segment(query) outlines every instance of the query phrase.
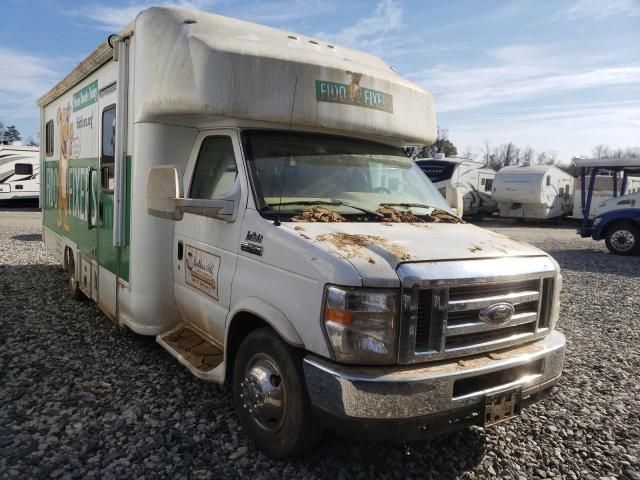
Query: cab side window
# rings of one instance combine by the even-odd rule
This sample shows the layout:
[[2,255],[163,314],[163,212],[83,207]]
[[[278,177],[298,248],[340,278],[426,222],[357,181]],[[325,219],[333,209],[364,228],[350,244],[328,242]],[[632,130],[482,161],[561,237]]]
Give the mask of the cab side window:
[[189,198],[204,199],[212,199],[229,193],[233,186],[237,177],[237,167],[231,138],[226,136],[209,136],[203,141],[197,159],[189,194]]

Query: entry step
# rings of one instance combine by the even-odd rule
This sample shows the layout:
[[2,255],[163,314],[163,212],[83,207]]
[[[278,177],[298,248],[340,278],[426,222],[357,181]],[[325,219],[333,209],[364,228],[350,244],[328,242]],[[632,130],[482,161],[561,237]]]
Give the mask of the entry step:
[[186,366],[191,369],[199,372],[205,374],[213,370],[223,362],[224,358],[223,350],[213,344],[187,325],[181,324],[176,328],[158,337],[157,341]]

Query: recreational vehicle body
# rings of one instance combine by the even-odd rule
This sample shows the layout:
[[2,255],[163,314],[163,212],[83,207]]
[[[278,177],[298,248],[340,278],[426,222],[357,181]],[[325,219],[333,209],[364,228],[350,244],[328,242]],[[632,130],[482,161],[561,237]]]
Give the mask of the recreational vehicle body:
[[39,147],[16,145],[0,145],[0,201],[31,200],[38,200],[40,189],[40,174]]
[[479,216],[492,214],[497,208],[496,204],[492,197],[493,180],[496,173],[493,169],[480,162],[464,158],[452,157],[446,157],[441,152],[430,158],[416,159],[416,163],[429,178],[445,198],[447,198],[447,187],[457,190],[462,195],[463,201],[463,216]]
[[518,165],[504,167],[499,170],[495,177],[493,184],[493,198],[497,203],[500,217],[512,218],[545,220],[559,217],[569,214],[572,209],[573,187],[573,176],[554,166],[544,165]]
[[311,448],[325,424],[342,431],[406,440],[453,428],[490,424],[514,415],[550,390],[561,374],[566,340],[556,329],[561,278],[557,263],[542,251],[465,223],[451,213],[440,194],[402,149],[404,145],[431,144],[437,136],[432,97],[374,56],[297,34],[201,12],[172,8],[150,8],[139,14],[133,23],[101,46],[40,100],[42,129],[44,235],[46,245],[66,269],[70,295],[91,297],[115,323],[153,337],[193,374],[205,380],[229,383],[243,429],[267,455],[287,457]]

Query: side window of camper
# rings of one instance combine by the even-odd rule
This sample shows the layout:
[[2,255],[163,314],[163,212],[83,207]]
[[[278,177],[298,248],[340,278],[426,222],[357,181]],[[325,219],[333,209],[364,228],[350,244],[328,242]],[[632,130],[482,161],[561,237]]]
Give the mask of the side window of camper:
[[492,189],[492,187],[493,179],[488,178],[485,180],[484,187],[484,191],[491,191]]
[[551,180],[549,175],[547,176],[546,177],[546,186],[550,186],[551,184]]
[[189,195],[190,198],[211,199],[228,193],[234,185],[237,175],[237,167],[231,138],[226,136],[211,136],[204,139],[199,152],[194,172]]
[[18,175],[33,175],[33,166],[32,164],[22,163],[16,163],[14,169],[15,174]]
[[53,120],[48,120],[45,125],[45,156],[52,156],[54,149],[54,125]]
[[103,108],[102,114],[101,139],[101,185],[104,192],[113,192],[114,188],[115,152],[116,110],[115,104]]

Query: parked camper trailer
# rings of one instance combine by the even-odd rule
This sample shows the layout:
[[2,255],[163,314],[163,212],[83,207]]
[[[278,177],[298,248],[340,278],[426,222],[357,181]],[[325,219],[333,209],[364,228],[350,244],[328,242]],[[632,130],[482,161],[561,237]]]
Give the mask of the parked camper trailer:
[[498,171],[493,183],[493,198],[498,203],[499,216],[509,218],[534,219],[542,220],[556,218],[569,214],[572,210],[573,188],[573,176],[554,166],[544,165],[518,165],[504,167]]
[[461,221],[401,147],[408,144],[431,144],[437,136],[432,97],[374,56],[300,35],[206,13],[174,8],[150,8],[98,49],[40,99],[44,166],[44,240],[66,270],[70,295],[91,297],[115,323],[153,337],[194,375],[205,380],[230,383],[242,427],[260,449],[275,457],[293,456],[313,446],[323,426],[404,440],[471,425],[489,425],[516,415],[521,407],[537,400],[557,382],[563,366],[565,339],[556,329],[561,279],[556,261],[539,250]]
[[0,201],[33,200],[38,199],[40,190],[40,176],[39,147],[16,145],[0,145]]
[[463,197],[463,215],[472,216],[491,215],[498,207],[492,197],[492,190],[493,182],[496,172],[482,163],[468,159],[455,157],[447,157],[442,153],[438,153],[432,158],[416,159],[416,163],[429,178],[445,198],[447,198],[447,187],[455,188]]
[[[595,218],[597,209],[600,204],[615,197],[613,189],[613,180],[611,174],[607,175],[596,175],[592,195],[592,200],[589,213],[589,219]],[[581,203],[582,193],[581,185],[579,181],[574,180],[575,187],[573,197],[573,208],[571,218],[578,219],[583,219],[583,215]],[[629,176],[627,180],[627,185],[626,194],[640,192],[640,177]],[[622,178],[618,175],[618,184],[622,185]]]

